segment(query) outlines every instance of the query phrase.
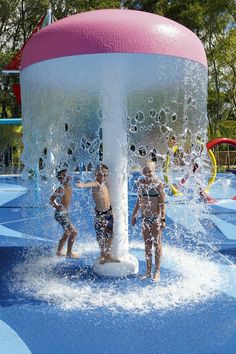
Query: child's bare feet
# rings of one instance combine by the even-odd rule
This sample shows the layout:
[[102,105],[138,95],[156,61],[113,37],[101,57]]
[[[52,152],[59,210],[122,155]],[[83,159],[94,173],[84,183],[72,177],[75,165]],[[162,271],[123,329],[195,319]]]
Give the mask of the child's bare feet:
[[154,282],[158,282],[160,279],[160,271],[156,271],[153,276],[153,280]]
[[144,274],[140,276],[139,277],[140,280],[144,280],[148,278],[151,278],[151,274],[147,273]]
[[62,251],[57,251],[56,254],[58,257],[62,257],[66,256],[66,253]]
[[119,262],[121,261],[119,259],[114,256],[110,255],[106,255],[105,258],[105,263],[114,262],[120,263]]
[[76,253],[70,252],[72,253],[66,254],[67,259],[68,258],[75,259],[77,259],[79,258],[79,255],[80,254]]
[[101,256],[99,260],[100,265],[101,264],[103,264],[107,261],[106,260],[104,256]]

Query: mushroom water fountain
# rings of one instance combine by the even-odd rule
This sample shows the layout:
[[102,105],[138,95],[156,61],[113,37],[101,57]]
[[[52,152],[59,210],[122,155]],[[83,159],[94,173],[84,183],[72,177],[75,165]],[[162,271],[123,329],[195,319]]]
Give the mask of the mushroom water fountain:
[[153,155],[165,157],[169,150],[168,139],[174,135],[179,145],[183,145],[187,130],[191,132],[191,139],[198,137],[204,140],[207,128],[206,98],[207,94],[207,62],[202,44],[193,32],[172,20],[153,14],[137,11],[112,9],[87,12],[74,15],[63,19],[41,30],[30,39],[23,51],[20,76],[21,82],[24,137],[24,148],[23,159],[26,169],[34,169],[40,159],[43,163],[45,175],[48,179],[55,177],[55,169],[66,164],[71,172],[82,163],[96,165],[102,154],[104,163],[108,165],[110,170],[109,184],[114,217],[114,231],[113,254],[121,259],[121,263],[95,264],[95,271],[105,276],[126,276],[138,273],[138,260],[129,253],[128,236],[128,177],[130,168],[142,164]]

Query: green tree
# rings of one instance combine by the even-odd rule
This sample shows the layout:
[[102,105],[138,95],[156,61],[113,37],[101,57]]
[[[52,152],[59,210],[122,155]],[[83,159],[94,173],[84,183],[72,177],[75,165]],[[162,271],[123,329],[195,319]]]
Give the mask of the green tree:
[[[119,8],[123,3],[123,7],[151,12],[165,16],[182,24],[197,34],[204,44],[208,60],[209,70],[209,85],[208,116],[211,136],[215,135],[217,131],[219,123],[226,119],[235,120],[235,106],[236,102],[235,87],[235,40],[235,19],[236,7],[235,0],[207,0],[203,1],[199,0],[142,0],[129,0],[125,1],[107,0],[36,0],[0,0],[0,69],[4,68],[4,66],[14,54],[24,43],[41,17],[46,14],[47,9],[51,7],[54,16],[58,19],[77,13],[96,9],[109,8]],[[14,99],[11,89],[12,85],[16,79],[10,76],[0,76],[0,112],[2,117],[13,116],[18,116],[19,110]]]
[[[4,69],[6,65],[15,54],[24,44],[31,34],[34,28],[41,18],[46,14],[48,9],[51,8],[53,15],[58,19],[60,19],[73,14],[95,9],[110,8],[120,8],[120,1],[114,0],[103,0],[105,1],[93,0],[89,1],[85,0],[36,0],[8,0],[10,1],[0,0],[0,70]],[[19,109],[12,93],[12,85],[18,78],[11,76],[0,75],[0,110],[2,118],[10,116],[14,117],[19,115]]]
[[208,112],[210,133],[211,137],[215,136],[221,122],[227,120],[234,121],[236,126],[236,71],[235,58],[236,36],[236,29],[232,29],[221,34],[210,48],[209,56],[211,55],[212,59],[209,63],[209,67]]
[[204,45],[208,61],[209,71],[208,109],[209,131],[211,137],[216,136],[220,122],[227,119],[234,120],[236,112],[235,107],[236,100],[235,85],[236,81],[235,52],[236,39],[235,26],[236,4],[234,0],[207,0],[203,1],[197,0],[161,0],[157,1],[151,0],[129,0],[124,2],[124,6],[131,9],[135,9],[152,12],[167,17],[180,23],[192,30],[202,41]]
[[[17,104],[15,97],[12,91],[13,83],[18,82],[19,78],[15,75],[6,75],[2,74],[1,76],[0,74],[0,116],[1,118],[6,117],[4,118],[11,117],[19,117],[20,115],[20,108]],[[6,52],[0,52],[0,70],[2,70],[12,58],[13,54],[10,50]]]
[[202,31],[202,39],[205,46],[208,59],[209,71],[209,87],[208,92],[209,96],[208,103],[208,112],[210,136],[213,137],[217,134],[217,130],[219,125],[222,120],[231,119],[235,119],[235,69],[236,71],[235,62],[235,29],[233,25],[234,16],[234,9],[233,2],[229,0],[219,0],[212,3],[208,0],[209,7],[205,17],[205,31]]

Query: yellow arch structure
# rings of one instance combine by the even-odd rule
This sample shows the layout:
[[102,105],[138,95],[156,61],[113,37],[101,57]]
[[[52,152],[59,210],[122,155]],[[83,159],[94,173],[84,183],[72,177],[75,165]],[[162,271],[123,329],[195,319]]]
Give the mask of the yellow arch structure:
[[[165,171],[164,178],[165,182],[169,187],[170,188],[173,195],[176,196],[181,196],[182,194],[178,189],[178,188],[173,185],[170,181],[168,176],[170,161],[170,156],[168,155],[165,162],[164,167],[164,173]],[[216,176],[217,172],[217,165],[214,153],[213,152],[211,149],[208,149],[208,153],[212,164],[212,172],[210,178],[209,178],[207,187],[205,188],[205,192],[209,192],[209,190],[211,186],[215,181]],[[173,149],[174,154],[178,149],[178,146],[174,146]]]
[[212,172],[211,176],[208,181],[208,184],[205,190],[205,192],[208,192],[211,186],[215,181],[216,176],[217,172],[217,165],[214,153],[213,152],[211,149],[208,149],[208,153],[210,157],[212,164]]
[[[171,190],[171,191],[174,196],[181,196],[182,194],[170,181],[168,176],[170,161],[170,157],[168,154],[165,162],[164,165],[164,173],[165,171],[164,178],[165,182],[169,187]],[[173,147],[173,151],[174,153],[178,150],[178,146],[177,145]]]

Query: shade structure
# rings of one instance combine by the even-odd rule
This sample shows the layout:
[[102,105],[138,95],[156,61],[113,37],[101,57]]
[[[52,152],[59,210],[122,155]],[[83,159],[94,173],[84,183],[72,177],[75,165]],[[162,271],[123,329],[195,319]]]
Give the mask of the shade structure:
[[[45,169],[49,175],[60,165],[66,164],[73,170],[80,162],[97,164],[102,151],[104,162],[108,164],[111,172],[110,183],[111,199],[115,217],[113,251],[116,256],[124,260],[130,259],[128,252],[128,192],[127,188],[128,166],[142,164],[155,153],[165,155],[168,149],[167,141],[171,134],[183,139],[187,129],[193,135],[204,136],[207,124],[206,112],[207,68],[206,56],[201,42],[191,31],[177,23],[163,17],[143,12],[124,10],[98,10],[75,15],[61,20],[40,31],[27,44],[22,55],[21,70],[22,104],[25,129],[25,163],[30,169],[40,157],[44,161]],[[134,261],[133,268],[127,267],[127,274],[137,273],[137,265]],[[113,267],[110,275],[127,275],[125,270],[115,272]],[[45,158],[41,152],[46,148],[52,159]]]

